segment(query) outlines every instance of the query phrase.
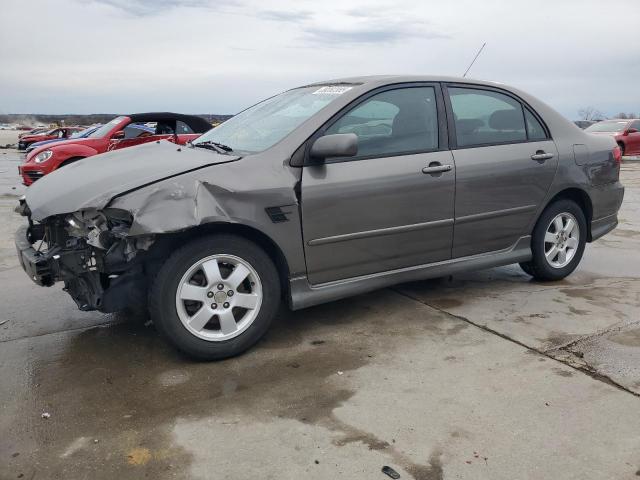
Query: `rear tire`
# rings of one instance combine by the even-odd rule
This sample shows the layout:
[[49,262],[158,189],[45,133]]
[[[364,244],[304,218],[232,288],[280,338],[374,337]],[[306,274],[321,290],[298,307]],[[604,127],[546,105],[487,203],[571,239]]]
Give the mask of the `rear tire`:
[[192,241],[173,253],[161,267],[152,285],[149,295],[149,307],[151,318],[159,331],[166,340],[181,351],[199,360],[217,360],[240,354],[256,343],[266,332],[280,305],[281,293],[280,280],[274,263],[260,247],[243,237],[226,234],[220,234],[203,237]]
[[542,214],[533,230],[531,247],[533,256],[531,261],[520,263],[522,269],[537,280],[546,281],[553,281],[562,279],[572,273],[578,265],[584,252],[587,234],[587,225],[584,213],[578,204],[571,200],[564,199],[555,202],[547,207]]

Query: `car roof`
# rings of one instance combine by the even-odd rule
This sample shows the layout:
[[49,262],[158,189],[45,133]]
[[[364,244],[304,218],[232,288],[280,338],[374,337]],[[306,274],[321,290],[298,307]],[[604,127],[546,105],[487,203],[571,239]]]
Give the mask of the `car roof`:
[[413,82],[436,82],[459,83],[480,84],[500,86],[505,86],[497,82],[452,76],[426,75],[374,75],[372,76],[362,76],[341,78],[312,83],[304,86],[347,84],[374,84],[378,85]]
[[171,112],[148,112],[146,113],[139,113],[127,115],[133,122],[147,122],[170,121],[175,121],[179,120],[182,121],[190,127],[195,133],[204,133],[212,128],[211,124],[199,116],[175,113]]

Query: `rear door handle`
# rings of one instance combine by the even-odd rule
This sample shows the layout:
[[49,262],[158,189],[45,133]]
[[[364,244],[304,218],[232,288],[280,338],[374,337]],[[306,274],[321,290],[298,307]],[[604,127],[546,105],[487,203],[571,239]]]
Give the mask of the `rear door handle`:
[[443,165],[435,162],[426,167],[422,168],[422,173],[427,174],[436,174],[444,172],[447,172],[452,170],[452,165]]
[[545,161],[550,159],[554,157],[554,154],[550,153],[547,153],[541,150],[538,150],[535,154],[531,155],[531,159],[537,161]]

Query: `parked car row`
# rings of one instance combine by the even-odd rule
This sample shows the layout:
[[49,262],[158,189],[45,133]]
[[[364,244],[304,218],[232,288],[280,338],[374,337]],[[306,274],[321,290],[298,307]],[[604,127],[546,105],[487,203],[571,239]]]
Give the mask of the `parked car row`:
[[[37,180],[57,169],[82,159],[106,152],[160,140],[164,140],[183,145],[211,129],[211,125],[201,117],[164,112],[153,112],[119,116],[89,132],[85,131],[74,138],[55,138],[53,143],[44,143],[30,150],[24,163],[18,167],[25,185],[30,185]],[[151,122],[155,127],[148,127]]]
[[[57,135],[55,138],[44,140],[34,142],[27,145],[24,149],[27,154],[34,149],[40,146],[66,140],[66,137]],[[97,125],[84,129],[80,129],[70,134],[69,138],[81,138],[86,136],[97,129],[101,125]]]
[[585,129],[585,132],[597,135],[606,136],[610,136],[615,139],[621,150],[621,154],[631,156],[640,155],[640,119],[612,119],[595,123]]
[[82,130],[82,127],[58,127],[41,132],[33,133],[28,133],[19,137],[18,144],[18,150],[24,150],[34,143],[39,142],[56,139],[61,140],[69,138],[74,134]]
[[[200,359],[222,359],[246,350],[265,334],[283,299],[294,310],[402,282],[449,275],[460,271],[517,263],[533,278],[546,281],[563,279],[576,268],[588,243],[615,229],[625,188],[619,182],[621,150],[612,136],[587,134],[542,102],[521,91],[495,83],[445,77],[376,76],[322,82],[292,89],[254,105],[194,140],[207,127],[199,119],[171,114],[143,114],[118,117],[85,138],[45,145],[31,152],[21,171],[27,184],[54,169],[53,173],[28,188],[17,210],[29,220],[15,235],[21,266],[35,283],[48,287],[60,281],[81,310],[117,311],[127,307],[148,308],[160,333],[180,350]],[[132,128],[137,122],[157,121],[156,132],[148,135]],[[105,151],[99,158],[83,160],[61,170],[58,166]],[[185,149],[157,139],[181,143],[194,139]],[[46,247],[33,248],[41,240]]]

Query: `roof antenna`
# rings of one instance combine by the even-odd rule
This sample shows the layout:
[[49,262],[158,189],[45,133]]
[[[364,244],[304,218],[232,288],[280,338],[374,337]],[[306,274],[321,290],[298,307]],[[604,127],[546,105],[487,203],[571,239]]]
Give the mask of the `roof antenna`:
[[465,78],[467,74],[483,50],[486,45],[486,41],[481,47],[469,66],[466,70],[463,75],[463,78]]

